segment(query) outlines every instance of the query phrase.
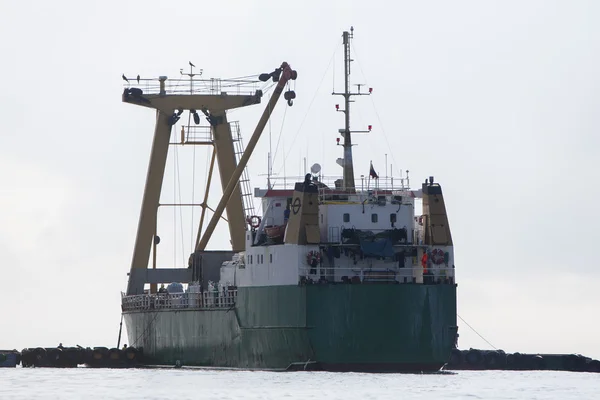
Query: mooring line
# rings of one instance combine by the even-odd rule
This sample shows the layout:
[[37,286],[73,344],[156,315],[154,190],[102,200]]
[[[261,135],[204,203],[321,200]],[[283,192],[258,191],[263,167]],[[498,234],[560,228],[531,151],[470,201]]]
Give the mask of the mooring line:
[[480,334],[470,325],[458,314],[457,315],[460,320],[461,320],[472,330],[482,339],[488,344],[495,350],[497,350],[497,348],[493,345],[486,339]]

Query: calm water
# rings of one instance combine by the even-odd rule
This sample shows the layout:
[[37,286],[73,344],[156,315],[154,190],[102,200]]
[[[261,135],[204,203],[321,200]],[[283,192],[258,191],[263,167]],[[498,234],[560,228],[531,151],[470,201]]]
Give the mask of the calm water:
[[362,399],[563,399],[600,399],[600,374],[539,371],[531,372],[458,372],[454,374],[421,375],[333,373],[313,372],[283,373],[193,370],[116,370],[80,368],[74,369],[18,369],[0,369],[0,399],[156,399],[165,400],[204,399]]

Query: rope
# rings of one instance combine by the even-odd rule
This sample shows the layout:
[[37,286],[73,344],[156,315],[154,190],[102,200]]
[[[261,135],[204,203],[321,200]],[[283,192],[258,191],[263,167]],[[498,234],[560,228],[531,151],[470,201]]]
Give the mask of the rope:
[[[337,52],[338,45],[338,41],[336,39],[336,44],[334,49],[335,49],[331,57],[322,77],[305,114],[301,123],[298,129],[295,134],[293,139],[290,145],[290,147],[284,158],[284,165],[287,158],[288,158],[291,152],[294,148],[293,146],[306,120],[313,103],[317,96],[320,88],[334,59]],[[283,166],[278,170],[277,174],[278,176],[283,168]],[[275,179],[272,181],[274,182],[277,180]]]
[[[270,186],[271,184],[271,177],[272,165],[274,158],[272,152],[271,154],[272,132],[272,126],[271,122],[272,118],[272,110],[270,106],[271,102],[272,95],[271,95],[268,102],[269,110],[268,124],[269,128],[269,152],[268,169],[267,173],[268,179],[268,186]],[[269,191],[272,187],[267,187]]]
[[[210,188],[207,185],[208,181],[210,165],[210,161],[213,155],[213,149],[215,145],[213,143],[213,146],[204,146],[206,147],[206,151],[205,176],[204,185],[205,191],[209,192]],[[206,212],[206,208],[207,204],[204,204],[203,208],[202,209],[205,214]],[[194,231],[194,223],[192,220],[192,228]],[[192,249],[195,253],[195,248],[193,244]],[[202,232],[199,232],[200,237],[202,234]],[[192,232],[192,237],[194,234],[192,230]],[[212,126],[211,129],[211,134],[212,132]],[[214,175],[214,170],[212,172]],[[207,197],[207,201],[208,203],[208,199]]]
[[486,339],[480,334],[464,320],[461,316],[457,314],[458,318],[462,321],[482,339],[495,350],[497,350],[498,349],[494,346]]
[[153,317],[149,322],[146,328],[135,340],[133,344],[131,344],[129,345],[134,347],[138,345],[137,344],[140,338],[142,338],[148,332],[152,325],[152,324],[156,319],[159,313],[159,311],[155,311],[155,315]]
[[[178,151],[177,146],[175,146],[175,152],[176,174],[176,186],[178,189],[178,194],[179,204],[182,204],[181,187],[181,182],[179,166]],[[179,208],[180,220],[181,239],[182,253],[182,258],[185,264],[184,234],[183,229],[183,216],[182,207],[180,206],[178,207],[174,207],[175,209]],[[177,265],[175,261],[174,267]],[[175,260],[176,262],[176,257]]]
[[[173,227],[174,231],[173,238],[173,253],[174,261],[173,266],[177,265],[176,264],[176,258],[177,240],[176,217],[176,208],[178,207],[173,207]],[[175,148],[173,160],[174,164],[173,171],[174,175],[173,176],[173,203],[175,203],[177,198],[177,188],[176,184],[177,180],[177,170],[176,149],[176,145]],[[171,128],[174,129],[176,128]]]
[[[195,200],[195,178],[196,166],[195,168],[196,162],[196,147],[197,146],[193,145],[193,150],[192,181],[192,197],[191,204],[194,204]],[[193,249],[194,231],[194,205],[191,208],[191,226],[190,245],[190,249]],[[188,117],[188,133],[189,133],[191,122],[191,111]]]
[[271,163],[273,164],[274,161],[277,154],[278,149],[282,135],[286,116],[288,107],[285,107],[284,112],[283,118],[282,120],[281,127],[274,155],[273,155]]
[[278,84],[274,82],[270,82],[264,86],[264,89],[262,89],[263,93],[263,97],[267,95],[267,94]]
[[[376,116],[388,148],[389,153],[400,175],[403,175],[399,169],[399,165],[396,161],[394,156],[394,152],[393,152],[384,129],[383,124],[379,115],[377,108],[373,99],[373,96],[369,96],[371,100]],[[366,81],[366,75],[364,72],[360,63],[358,54],[353,44],[351,44],[353,50],[356,55],[356,60],[360,70]],[[392,171],[389,172],[393,175]]]
[[[271,82],[265,84],[261,90],[263,94],[264,98],[269,92],[271,90],[277,85],[277,83]],[[228,109],[227,115],[232,116],[232,115],[236,115],[240,110],[243,110],[243,107],[239,108],[237,108],[229,110]]]
[[230,81],[237,80],[252,78],[254,78],[258,79],[259,74],[253,74],[255,75],[241,76],[242,77],[227,78],[226,80]]

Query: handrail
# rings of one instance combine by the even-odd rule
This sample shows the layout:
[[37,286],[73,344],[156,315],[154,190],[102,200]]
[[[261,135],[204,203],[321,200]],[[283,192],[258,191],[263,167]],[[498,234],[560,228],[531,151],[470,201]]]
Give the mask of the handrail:
[[237,293],[237,289],[219,292],[215,291],[207,291],[200,293],[194,293],[150,294],[122,296],[122,311],[154,310],[169,309],[189,309],[204,310],[227,309],[231,308],[236,305]]
[[345,266],[326,266],[322,265],[312,266],[306,264],[298,267],[299,276],[309,280],[324,280],[330,282],[341,282],[354,280],[358,279],[357,283],[362,282],[392,282],[396,281],[402,283],[446,283],[453,284],[455,280],[455,270],[454,266],[448,266],[428,265],[426,271],[422,266],[412,267],[398,267],[397,264],[386,266],[385,265],[369,267],[357,265]]
[[191,126],[182,125],[181,127],[182,133],[180,143],[186,144],[187,143],[194,143],[199,142],[204,143],[208,143],[213,141],[213,133],[211,127],[202,125],[196,126],[193,125]]
[[167,95],[196,95],[200,94],[221,95],[225,94],[234,95],[253,95],[265,84],[255,80],[231,79],[191,79],[187,78],[165,79],[163,86],[160,78],[142,79],[138,81],[129,77],[129,81],[122,86],[127,89],[132,88],[137,88],[142,90],[144,94],[160,94],[163,87]]
[[[394,192],[412,192],[404,178],[390,177],[382,177],[378,179],[369,181],[361,178],[355,179],[355,186],[354,190],[358,192],[378,191],[379,192],[385,191]],[[304,182],[305,176],[286,175],[285,178],[281,177],[272,178],[272,189],[293,189],[296,182]],[[352,188],[336,187],[336,183],[343,179],[342,176],[334,175],[318,175],[318,182],[327,186],[327,190],[340,191],[340,193],[350,193]]]
[[[389,187],[383,187],[361,191],[357,188],[354,193],[342,188],[329,188],[321,187],[319,190],[319,203],[334,203],[369,204],[385,204],[389,201],[393,204],[402,204],[407,205],[413,203],[406,203],[403,199],[407,197],[412,198],[418,197],[415,193],[409,190]],[[389,195],[394,197],[388,200]]]

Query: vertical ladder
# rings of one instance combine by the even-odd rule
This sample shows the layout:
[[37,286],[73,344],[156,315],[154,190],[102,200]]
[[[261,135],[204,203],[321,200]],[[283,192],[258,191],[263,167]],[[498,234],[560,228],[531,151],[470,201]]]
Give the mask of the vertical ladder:
[[[245,167],[240,178],[239,182],[244,214],[246,217],[251,216],[255,213],[251,187],[247,167]],[[238,121],[229,122],[230,126],[236,159],[236,165],[239,163],[244,151],[244,147]]]

